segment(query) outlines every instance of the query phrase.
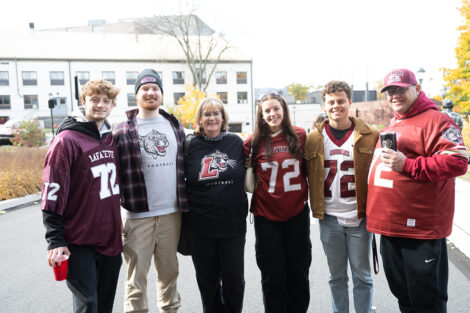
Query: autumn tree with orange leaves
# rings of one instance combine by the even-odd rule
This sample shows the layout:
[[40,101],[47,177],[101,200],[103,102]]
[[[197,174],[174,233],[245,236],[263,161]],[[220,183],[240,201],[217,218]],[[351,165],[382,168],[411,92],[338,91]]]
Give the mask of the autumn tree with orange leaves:
[[458,67],[453,69],[444,68],[444,79],[446,82],[446,86],[449,87],[448,95],[454,102],[454,108],[456,112],[470,112],[470,0],[462,0],[462,7],[459,9],[465,21],[458,29],[460,33],[455,51]]
[[176,116],[176,117],[182,124],[186,128],[190,129],[194,129],[195,125],[194,119],[197,108],[200,102],[206,97],[206,93],[203,91],[198,90],[198,89],[190,84],[186,84],[186,94],[177,101],[177,105],[175,105],[169,108],[168,111]]

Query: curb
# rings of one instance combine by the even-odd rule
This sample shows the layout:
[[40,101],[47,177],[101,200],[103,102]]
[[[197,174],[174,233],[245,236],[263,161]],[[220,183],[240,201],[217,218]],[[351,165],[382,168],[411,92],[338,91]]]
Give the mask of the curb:
[[470,234],[456,224],[454,222],[451,235],[447,237],[448,241],[449,241],[466,256],[470,259],[470,246],[469,244]]
[[11,199],[0,201],[0,211],[4,211],[15,208],[22,205],[29,204],[33,203],[40,200],[40,192],[34,194],[28,195],[24,197]]

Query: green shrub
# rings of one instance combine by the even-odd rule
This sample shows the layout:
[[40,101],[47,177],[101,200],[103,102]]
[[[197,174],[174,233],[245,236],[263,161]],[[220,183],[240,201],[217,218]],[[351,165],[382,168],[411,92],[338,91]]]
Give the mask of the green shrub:
[[25,147],[38,147],[44,145],[45,141],[45,132],[43,128],[39,124],[38,120],[29,120],[20,122],[19,127],[14,131],[14,136],[11,140],[14,146]]

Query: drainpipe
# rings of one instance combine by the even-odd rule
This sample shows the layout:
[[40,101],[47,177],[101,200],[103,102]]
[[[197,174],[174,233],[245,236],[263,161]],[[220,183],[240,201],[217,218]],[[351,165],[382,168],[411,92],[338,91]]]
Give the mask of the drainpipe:
[[19,97],[23,97],[22,96],[20,93],[19,84],[18,77],[18,73],[17,58],[14,58],[15,66],[16,77],[17,93]]

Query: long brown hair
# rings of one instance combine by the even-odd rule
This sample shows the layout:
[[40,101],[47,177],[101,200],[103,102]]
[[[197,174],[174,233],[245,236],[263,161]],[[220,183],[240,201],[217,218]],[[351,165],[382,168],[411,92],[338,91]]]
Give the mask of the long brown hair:
[[283,119],[281,124],[281,128],[286,138],[287,144],[288,142],[289,151],[293,156],[300,157],[301,153],[299,145],[299,140],[291,122],[287,103],[281,96],[274,93],[261,97],[261,98],[258,102],[256,117],[255,128],[252,139],[253,155],[258,153],[261,142],[265,142],[265,150],[268,161],[272,161],[272,154],[273,150],[271,144],[271,132],[267,124],[263,118],[262,106],[263,102],[273,99],[277,100],[280,103],[283,110]]

